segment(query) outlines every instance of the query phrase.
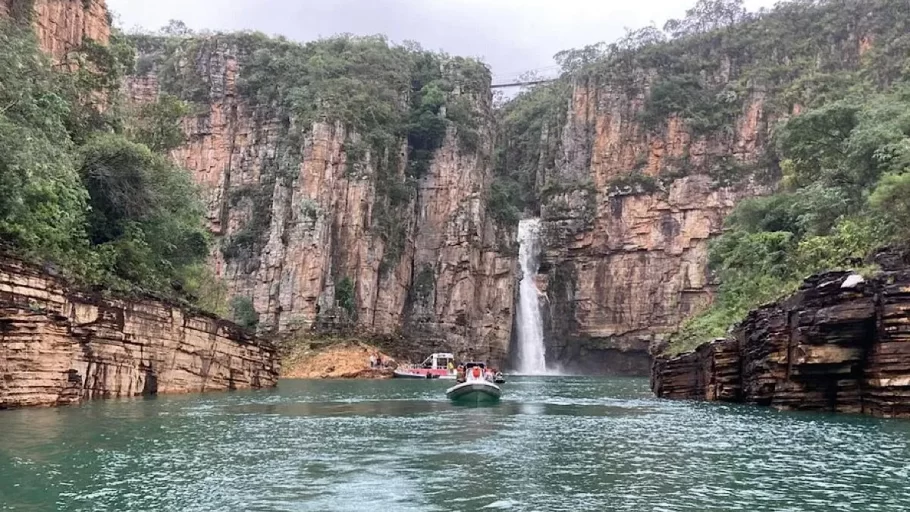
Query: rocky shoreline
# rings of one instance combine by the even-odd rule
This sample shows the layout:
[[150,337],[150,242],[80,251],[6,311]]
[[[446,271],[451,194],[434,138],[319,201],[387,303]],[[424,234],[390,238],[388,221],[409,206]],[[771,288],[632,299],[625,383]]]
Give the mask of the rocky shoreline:
[[893,259],[883,263],[882,271],[867,279],[853,272],[829,272],[809,277],[794,295],[752,311],[728,338],[702,345],[694,351],[672,358],[659,358],[654,361],[651,374],[651,390],[661,398],[749,403],[782,409],[858,413],[882,417],[910,417],[910,269]]
[[276,347],[271,343],[254,336],[232,323],[205,313],[152,297],[110,297],[81,290],[37,267],[12,258],[0,256],[0,409],[30,406],[48,406],[74,404],[89,399],[271,387],[277,384],[279,365]]
[[[396,360],[376,347],[353,339],[329,339],[296,340],[284,342],[281,377],[289,379],[374,379],[379,380],[392,378]],[[385,362],[382,368],[370,368],[370,354],[379,354]]]

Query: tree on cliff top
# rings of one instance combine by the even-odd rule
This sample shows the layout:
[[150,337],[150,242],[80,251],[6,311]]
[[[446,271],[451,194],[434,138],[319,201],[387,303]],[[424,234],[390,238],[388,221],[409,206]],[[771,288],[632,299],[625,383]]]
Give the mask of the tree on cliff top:
[[[132,54],[125,56],[121,46],[84,45],[69,56],[81,65],[76,72],[56,70],[39,49],[32,30],[0,20],[0,160],[0,241],[22,256],[38,262],[51,261],[61,264],[70,277],[93,284],[170,293],[188,283],[187,274],[197,286],[200,282],[198,266],[208,253],[201,203],[188,173],[173,166],[163,155],[119,133],[132,122],[124,117],[117,97],[122,77],[131,64]],[[174,142],[161,131],[152,130],[147,138],[165,148]]]
[[731,27],[748,19],[751,15],[744,6],[744,0],[698,0],[695,6],[687,10],[684,18],[676,20],[669,20],[664,27],[664,31],[676,38],[711,32],[719,29]]
[[74,261],[79,259],[74,254],[84,238],[83,226],[87,195],[76,172],[72,143],[67,129],[72,108],[66,98],[66,89],[52,69],[50,61],[38,50],[30,29],[0,21],[0,104],[0,224],[0,240],[12,245],[26,255]]

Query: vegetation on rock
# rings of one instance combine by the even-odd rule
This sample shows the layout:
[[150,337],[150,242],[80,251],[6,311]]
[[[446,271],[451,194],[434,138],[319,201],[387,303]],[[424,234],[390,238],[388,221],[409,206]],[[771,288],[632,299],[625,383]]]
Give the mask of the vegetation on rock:
[[[283,121],[280,155],[271,168],[263,169],[263,201],[269,201],[277,180],[294,180],[305,137],[316,123],[324,122],[341,127],[346,135],[345,152],[349,176],[369,176],[377,187],[372,219],[374,232],[385,242],[382,270],[388,271],[396,265],[403,250],[408,229],[408,206],[415,194],[417,180],[426,174],[436,152],[452,128],[463,152],[475,152],[480,142],[478,99],[488,94],[489,72],[480,62],[423,50],[416,44],[393,45],[383,36],[358,37],[339,36],[302,44],[257,33],[194,35],[178,22],[173,22],[158,34],[138,34],[130,36],[140,51],[140,69],[157,71],[162,83],[170,84],[168,92],[188,102],[205,102],[213,90],[205,66],[214,50],[237,58],[240,69],[237,86],[243,98],[253,106]],[[235,257],[247,248],[255,252],[264,241],[269,216],[260,214],[254,223],[226,243],[226,256]]]
[[572,84],[567,77],[553,83],[523,92],[500,108],[497,113],[498,129],[494,168],[494,180],[487,198],[487,208],[491,215],[500,222],[509,225],[517,225],[523,211],[529,210],[534,211],[539,210],[539,198],[537,192],[538,178],[545,176],[557,166],[558,159],[555,142],[566,119],[568,102]]
[[335,291],[335,304],[349,315],[352,316],[356,315],[356,296],[354,281],[348,277],[344,277],[336,284]]
[[701,342],[725,334],[729,326],[743,318],[750,309],[794,291],[805,277],[816,272],[833,269],[864,269],[869,255],[878,248],[891,245],[905,245],[910,233],[910,83],[898,83],[886,93],[857,93],[819,107],[790,120],[777,132],[777,150],[785,173],[781,189],[776,195],[743,201],[727,219],[725,233],[710,244],[710,264],[719,284],[717,299],[710,309],[688,322],[672,341],[671,350],[677,352],[693,348]]
[[[862,1],[800,0],[780,3],[772,9],[748,14],[741,0],[699,0],[681,20],[671,20],[661,29],[653,26],[631,31],[613,44],[602,43],[562,52],[556,56],[564,71],[559,79],[523,92],[499,109],[500,136],[496,164],[497,181],[490,197],[491,209],[506,219],[515,219],[515,211],[538,211],[540,198],[534,191],[550,177],[585,173],[590,162],[559,161],[565,158],[564,137],[581,138],[575,144],[590,144],[594,133],[562,134],[572,94],[596,91],[597,98],[576,97],[576,101],[616,101],[630,108],[622,112],[624,122],[638,122],[642,129],[654,135],[664,134],[671,120],[678,120],[691,137],[726,144],[732,141],[747,106],[758,99],[762,104],[761,116],[770,121],[787,117],[794,111],[828,104],[860,91],[879,91],[908,76],[906,62],[910,41],[906,36],[906,4],[900,0],[866,0]],[[718,186],[728,186],[755,179],[770,182],[780,178],[779,159],[773,152],[743,163],[726,154],[709,152],[697,165],[686,156],[683,163],[667,158],[655,180],[674,179],[695,173],[710,175]],[[652,188],[635,186],[632,191]],[[626,185],[620,178],[614,185]],[[628,169],[631,176],[640,170]]]
[[[906,35],[906,3],[899,0],[801,0],[780,3],[772,9],[748,14],[741,0],[699,0],[683,19],[633,31],[615,43],[594,45],[557,54],[564,73],[557,81],[524,92],[499,110],[502,138],[497,155],[497,182],[490,200],[504,218],[515,219],[517,211],[538,209],[541,201],[559,207],[560,196],[550,193],[550,181],[560,184],[588,174],[594,133],[563,133],[567,108],[583,108],[586,104],[615,105],[624,123],[636,123],[645,151],[651,138],[665,136],[672,125],[709,148],[698,157],[664,158],[656,175],[642,173],[648,154],[639,155],[641,163],[613,180],[599,195],[667,193],[667,182],[694,173],[709,175],[717,186],[734,186],[747,182],[779,183],[776,195],[744,201],[727,220],[724,234],[710,245],[710,268],[719,287],[713,307],[687,322],[672,340],[670,351],[683,351],[724,333],[750,309],[792,291],[806,275],[826,269],[865,268],[867,254],[884,245],[902,243],[910,233],[907,227],[909,179],[910,41]],[[731,149],[752,106],[761,105],[756,122],[770,125],[771,133],[756,133],[758,150],[745,161]],[[588,161],[571,153],[588,154]]]
[[255,329],[259,323],[259,315],[256,311],[253,302],[249,297],[235,296],[231,301],[231,311],[233,321],[240,325],[249,329]]
[[108,47],[88,41],[68,56],[69,70],[55,67],[39,49],[31,28],[0,20],[0,124],[0,217],[0,241],[29,260],[58,263],[71,279],[121,290],[145,290],[181,298],[198,299],[207,285],[201,277],[200,264],[208,253],[208,237],[202,223],[201,206],[188,173],[174,166],[161,152],[175,142],[162,134],[169,132],[167,116],[150,116],[138,131],[125,128],[132,122],[125,115],[118,94],[121,79],[132,67],[132,54],[117,33]]

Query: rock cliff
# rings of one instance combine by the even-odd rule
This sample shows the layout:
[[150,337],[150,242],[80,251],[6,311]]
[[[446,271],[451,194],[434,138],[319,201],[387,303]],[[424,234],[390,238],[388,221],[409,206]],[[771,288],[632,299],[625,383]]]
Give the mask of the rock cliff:
[[30,17],[41,48],[57,61],[62,61],[68,52],[80,46],[88,39],[105,45],[110,37],[110,16],[104,0],[0,0],[0,16],[13,16],[24,19]]
[[886,270],[867,280],[851,272],[832,272],[809,277],[795,295],[753,311],[735,330],[731,338],[703,345],[695,351],[675,358],[656,360],[652,370],[652,390],[660,397],[669,398],[753,403],[782,409],[861,413],[887,417],[910,417],[910,346],[907,325],[910,320],[910,273],[903,264]]
[[528,209],[538,210],[543,221],[544,255],[540,278],[549,299],[548,350],[566,366],[587,370],[640,372],[648,366],[648,353],[659,352],[671,334],[713,300],[715,288],[708,270],[708,242],[721,233],[725,216],[744,198],[771,193],[781,173],[770,140],[775,126],[824,96],[811,80],[852,75],[862,64],[874,75],[878,56],[892,51],[887,40],[895,35],[890,13],[897,9],[897,2],[860,2],[848,7],[831,2],[812,6],[792,4],[725,28],[666,41],[654,28],[631,33],[627,38],[594,57],[589,48],[566,53],[562,58],[570,71],[547,92],[528,94],[526,111],[549,108],[550,121],[541,128],[531,121],[508,135],[504,146],[511,152],[504,173],[518,164],[538,189],[537,202]]
[[[380,178],[374,158],[361,162],[349,149],[361,135],[345,124],[322,119],[300,127],[301,141],[292,140],[289,132],[303,121],[272,106],[257,103],[237,85],[244,80],[244,57],[250,50],[229,37],[214,37],[183,43],[187,48],[177,65],[181,74],[199,77],[202,91],[197,102],[198,112],[184,121],[187,143],[172,154],[175,160],[193,172],[206,197],[211,228],[219,239],[220,249],[213,253],[210,262],[235,295],[251,297],[265,329],[284,334],[299,330],[330,329],[351,322],[359,333],[400,338],[395,347],[406,356],[424,357],[426,352],[441,349],[500,362],[506,358],[511,331],[515,260],[514,233],[496,226],[487,213],[484,200],[491,182],[492,118],[488,74],[480,91],[456,90],[450,94],[466,97],[481,120],[477,129],[479,143],[474,151],[461,148],[457,129],[450,126],[427,171],[416,180],[415,192],[399,209],[394,239],[378,236],[376,226],[390,217],[379,191]],[[140,47],[139,61],[148,63],[144,73],[128,79],[127,91],[132,102],[152,102],[160,93],[164,54],[160,41]],[[351,293],[354,306],[347,311],[338,306],[341,294]],[[402,169],[407,166],[407,142],[401,139],[398,151]],[[458,67],[446,69],[452,82],[457,83]]]
[[111,298],[75,289],[46,271],[9,258],[0,258],[0,408],[73,404],[87,399],[266,387],[275,386],[278,375],[278,360],[275,348],[269,343],[250,336],[231,323],[151,298],[137,299]]
[[[763,116],[761,96],[747,102],[728,136],[712,134],[697,136],[678,117],[670,117],[659,130],[649,130],[640,121],[645,92],[630,96],[620,84],[581,82],[575,84],[566,124],[557,143],[561,148],[561,159],[538,180],[547,183],[576,183],[581,185],[551,192],[544,190],[540,213],[544,223],[546,281],[551,312],[550,348],[564,364],[590,371],[612,371],[645,374],[649,363],[649,348],[665,340],[687,318],[711,302],[713,288],[707,271],[708,241],[722,231],[724,218],[740,199],[768,192],[770,187],[748,179],[733,186],[722,186],[709,174],[713,165],[729,160],[742,167],[756,165],[762,158],[772,120]],[[653,188],[643,188],[638,183],[623,184],[622,179],[634,175]],[[678,176],[683,164],[691,175]]]

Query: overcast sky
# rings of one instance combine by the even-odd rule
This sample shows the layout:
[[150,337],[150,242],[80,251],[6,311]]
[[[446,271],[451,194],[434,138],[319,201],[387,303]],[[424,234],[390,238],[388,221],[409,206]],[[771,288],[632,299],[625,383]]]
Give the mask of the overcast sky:
[[[288,0],[107,0],[123,29],[138,28],[157,29],[172,19],[183,20],[192,30],[208,29],[217,31],[250,30],[283,35],[295,40],[305,41],[341,33],[351,33],[359,35],[386,34],[393,41],[415,40],[430,50],[442,50],[455,55],[479,57],[491,66],[497,81],[513,78],[525,71],[538,70],[545,75],[554,72],[553,55],[560,51],[602,41],[612,41],[623,35],[625,27],[638,28],[654,22],[661,27],[666,19],[680,17],[696,0]],[[745,0],[750,10],[773,5],[774,0]]]

